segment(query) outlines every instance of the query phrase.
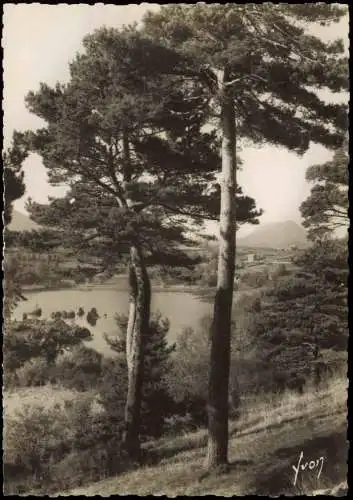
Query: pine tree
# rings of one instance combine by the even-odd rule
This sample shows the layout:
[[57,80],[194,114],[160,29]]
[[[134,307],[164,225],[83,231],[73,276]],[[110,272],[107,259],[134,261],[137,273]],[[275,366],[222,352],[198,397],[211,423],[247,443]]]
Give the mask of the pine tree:
[[[14,233],[7,228],[12,219],[13,202],[22,197],[25,192],[24,173],[22,169],[23,163],[27,157],[26,147],[23,146],[23,135],[17,132],[13,134],[12,145],[3,153],[4,208],[3,213],[5,230],[3,235],[5,244],[7,248],[14,246]],[[20,300],[24,299],[20,280],[21,270],[21,264],[18,259],[5,257],[4,262],[4,314],[5,320],[9,320],[11,312],[16,306]]]
[[308,235],[311,240],[318,240],[331,235],[337,228],[348,227],[348,165],[349,161],[348,154],[348,140],[344,145],[334,153],[332,160],[323,164],[313,165],[307,169],[306,178],[309,182],[314,183],[309,197],[302,204],[300,208],[304,221],[303,225],[309,229]]
[[[45,120],[46,126],[34,133],[27,133],[29,149],[40,154],[52,183],[65,182],[71,185],[70,198],[53,201],[48,210],[35,204],[29,206],[36,221],[51,224],[56,222],[68,244],[82,245],[86,253],[104,251],[104,261],[114,263],[119,253],[129,253],[130,305],[126,349],[129,379],[125,418],[126,422],[125,443],[130,454],[138,458],[144,338],[148,337],[151,294],[145,255],[146,246],[159,259],[179,258],[172,243],[183,238],[183,222],[192,218],[199,223],[206,217],[215,217],[219,198],[215,177],[219,163],[215,134],[200,131],[205,123],[202,108],[205,98],[197,85],[188,85],[188,99],[184,98],[184,88],[177,85],[177,80],[157,74],[151,76],[153,65],[159,58],[159,52],[150,52],[148,43],[131,27],[120,31],[104,28],[84,39],[85,53],[77,56],[70,66],[71,78],[67,85],[57,84],[54,88],[42,83],[39,91],[29,93],[26,100],[30,111]],[[248,209],[247,220],[257,219],[257,214],[252,199],[239,195],[238,203]]]
[[[142,392],[141,419],[141,427],[140,432],[142,436],[157,438],[161,436],[164,428],[165,420],[171,413],[173,409],[173,403],[166,384],[165,375],[169,372],[171,364],[171,355],[175,350],[175,344],[168,345],[167,338],[170,326],[169,321],[158,312],[151,316],[149,331],[149,335],[145,345],[144,366],[143,370],[144,376],[144,380]],[[123,315],[116,315],[116,321],[119,328],[119,333],[114,336],[104,336],[112,350],[120,354],[125,352],[126,346],[126,331],[128,322],[128,318]],[[110,413],[115,406],[115,398],[108,395],[108,400],[105,396],[105,406]],[[119,389],[116,397],[119,397]]]
[[220,230],[217,292],[215,298],[209,393],[209,432],[207,468],[216,470],[227,463],[228,433],[228,385],[229,381],[231,316],[234,276],[236,213],[234,201],[237,183],[236,174],[236,145],[239,138],[246,137],[256,142],[266,141],[302,153],[307,150],[311,141],[335,148],[341,144],[343,130],[346,126],[345,106],[325,104],[314,91],[325,86],[333,92],[347,89],[347,60],[343,55],[343,41],[325,43],[308,32],[313,23],[328,24],[339,21],[347,12],[345,7],[329,4],[276,4],[176,5],[172,4],[145,16],[144,31],[150,39],[170,53],[169,57],[158,60],[154,65],[155,71],[184,76],[184,86],[197,82],[207,97],[203,106],[208,109],[210,121],[216,119],[222,143]]
[[22,134],[15,132],[13,138],[11,146],[3,153],[3,165],[4,169],[3,173],[4,191],[4,220],[5,226],[8,226],[12,219],[13,202],[23,196],[25,192],[24,175],[22,168],[24,160],[27,158],[27,152],[21,143],[23,143],[23,139]]

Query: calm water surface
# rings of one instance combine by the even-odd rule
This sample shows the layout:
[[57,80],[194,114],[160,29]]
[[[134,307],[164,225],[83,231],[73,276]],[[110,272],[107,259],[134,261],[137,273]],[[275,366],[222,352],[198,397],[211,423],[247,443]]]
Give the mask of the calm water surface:
[[[75,319],[76,324],[89,328],[93,335],[93,340],[86,344],[106,355],[112,354],[103,337],[104,333],[111,335],[116,334],[118,329],[114,319],[116,313],[128,315],[128,290],[99,287],[96,288],[29,292],[24,294],[28,300],[20,303],[14,313],[14,319],[22,319],[22,314],[31,312],[37,307],[42,308],[42,318],[50,318],[51,312],[66,310],[74,310],[76,313],[81,306],[84,310],[86,315]],[[211,314],[212,310],[212,304],[206,302],[189,292],[161,290],[163,291],[153,291],[151,308],[152,312],[160,311],[164,317],[168,318],[170,322],[169,341],[173,343],[184,327],[197,327],[200,320],[203,316]],[[92,307],[96,308],[100,317],[95,327],[88,325],[85,318],[87,313]]]

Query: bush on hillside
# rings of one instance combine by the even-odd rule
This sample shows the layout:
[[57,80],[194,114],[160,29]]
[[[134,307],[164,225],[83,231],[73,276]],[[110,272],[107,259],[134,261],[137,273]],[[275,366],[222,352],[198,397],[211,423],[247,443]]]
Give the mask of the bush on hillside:
[[48,384],[58,384],[68,389],[75,389],[79,391],[88,391],[96,388],[100,386],[103,372],[102,365],[102,355],[94,350],[80,344],[70,352],[58,357],[56,363],[48,363],[44,357],[39,357],[33,358],[27,361],[19,368],[15,372],[15,376],[9,377],[7,387],[31,387],[42,386]]
[[167,375],[168,390],[176,404],[176,414],[182,417],[190,414],[193,424],[200,425],[205,425],[207,421],[206,405],[207,403],[207,394],[209,355],[209,332],[207,328],[195,330],[191,328],[185,328],[182,332],[177,340],[175,353],[173,357],[173,365],[170,371]]
[[103,407],[112,427],[116,434],[122,434],[123,428],[125,405],[125,401],[127,390],[127,369],[125,360],[116,360],[110,359],[104,361],[101,386],[99,392],[98,402]]
[[269,270],[265,269],[261,271],[249,271],[242,273],[240,281],[241,285],[247,285],[248,287],[255,288],[261,287],[269,283]]
[[275,278],[285,276],[289,274],[289,272],[285,264],[283,263],[279,263],[281,264],[277,264],[271,272],[272,278]]
[[[282,391],[288,388],[302,392],[307,380],[314,379],[318,386],[327,375],[328,371],[328,363],[324,358],[323,353],[327,350],[334,352],[347,351],[347,311],[346,294],[338,284],[315,272],[311,273],[309,266],[289,277],[285,277],[267,291],[267,302],[252,324],[249,333],[253,341],[254,355],[258,361],[261,373],[265,374],[261,383],[263,390],[272,390],[277,389]],[[271,369],[266,370],[266,366],[271,365]]]
[[21,387],[35,387],[42,386],[46,384],[51,382],[51,371],[52,367],[49,365],[45,359],[41,357],[36,357],[38,358],[33,358],[25,362],[21,367],[16,370],[16,377],[17,383],[15,384]]
[[261,299],[258,292],[256,292],[256,296],[254,293],[244,293],[238,298],[234,307],[234,316],[236,320],[244,313],[256,313],[261,311]]
[[35,407],[24,407],[22,411],[13,416],[7,417],[4,432],[4,490],[6,495],[21,494],[35,491],[42,495],[62,489],[74,487],[88,481],[101,479],[109,475],[126,470],[131,465],[122,449],[119,435],[104,414],[96,414],[92,412],[92,398],[88,398],[81,400],[76,400],[62,407],[58,405],[48,409],[39,406]]
[[13,321],[10,322],[7,334],[4,339],[4,347],[6,354],[6,359],[9,369],[14,369],[19,367],[26,361],[32,358],[40,356],[44,357],[48,363],[54,363],[58,355],[61,354],[79,344],[84,340],[90,340],[92,337],[88,329],[80,327],[76,325],[69,325],[61,320],[54,321],[42,320],[29,320],[21,322]]
[[103,373],[102,362],[103,364],[103,356],[96,351],[83,345],[79,345],[60,359],[56,363],[51,372],[51,378],[55,383],[59,383],[64,387],[70,389],[75,389],[79,391],[87,391],[93,389],[95,389],[100,386]]
[[[49,366],[54,367],[58,356],[73,349],[77,346],[82,345],[83,340],[90,340],[92,337],[88,329],[80,327],[76,325],[69,325],[60,319],[52,321],[32,319],[23,321],[9,321],[7,325],[7,330],[3,345],[4,365],[5,379],[7,383],[15,383],[18,379],[16,372],[22,368],[21,377],[24,385],[31,385],[24,379],[32,380],[35,384],[40,383],[40,378],[44,376],[43,368],[45,363]],[[37,378],[34,373],[33,365],[38,365],[38,357],[45,361],[39,368],[40,374]],[[51,376],[48,371],[48,381]]]
[[5,494],[11,494],[22,493],[49,480],[50,475],[50,468],[52,463],[61,460],[70,450],[70,427],[65,416],[59,408],[54,408],[47,410],[39,407],[35,408],[25,407],[22,412],[14,417],[7,417],[4,432],[4,472]]
[[[210,345],[210,331],[212,319],[207,316],[201,319],[198,329],[185,328],[177,340],[176,349],[173,358],[173,365],[167,376],[168,390],[175,402],[175,413],[169,424],[170,430],[173,421],[176,429],[182,427],[183,423],[188,426],[183,430],[190,430],[196,427],[207,425],[207,407],[209,368]],[[237,377],[237,370],[231,369],[229,398],[231,418],[237,416],[240,403],[240,390]],[[236,364],[232,362],[233,367]]]

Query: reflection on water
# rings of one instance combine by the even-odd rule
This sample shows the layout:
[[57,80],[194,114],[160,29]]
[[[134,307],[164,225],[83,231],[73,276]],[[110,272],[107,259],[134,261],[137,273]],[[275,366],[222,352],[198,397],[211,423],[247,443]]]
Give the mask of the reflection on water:
[[[21,320],[24,313],[30,313],[36,308],[42,308],[42,319],[50,319],[52,314],[57,311],[76,311],[75,319],[65,319],[69,322],[74,321],[79,325],[89,328],[93,335],[93,340],[86,344],[104,354],[113,354],[103,338],[104,333],[111,335],[116,333],[118,328],[114,319],[116,313],[128,315],[128,292],[124,290],[116,290],[109,288],[98,287],[87,289],[74,289],[50,291],[31,292],[24,294],[28,300],[20,303],[14,313],[14,318]],[[184,327],[196,327],[203,316],[211,313],[212,305],[190,293],[163,290],[153,292],[151,308],[153,312],[160,311],[170,322],[169,342],[173,342]],[[90,326],[86,319],[87,314],[92,308],[96,308],[99,317],[95,326]],[[81,316],[77,314],[80,310]]]

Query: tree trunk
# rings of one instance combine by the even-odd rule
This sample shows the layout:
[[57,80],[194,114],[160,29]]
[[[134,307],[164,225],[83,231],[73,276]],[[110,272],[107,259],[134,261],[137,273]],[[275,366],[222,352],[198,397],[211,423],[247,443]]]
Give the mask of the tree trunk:
[[135,460],[140,460],[140,442],[139,438],[140,426],[140,417],[142,394],[144,351],[144,345],[148,334],[150,314],[150,305],[151,295],[149,278],[145,267],[141,249],[136,245],[132,245],[130,251],[129,279],[130,283],[130,300],[126,344],[126,355],[128,371],[128,389],[125,410],[125,429],[123,440],[126,449],[130,457]]
[[233,99],[227,93],[223,86],[227,79],[227,75],[223,73],[219,79],[219,85],[221,92],[221,97],[222,155],[222,168],[220,184],[221,189],[220,226],[217,289],[214,305],[214,315],[211,333],[211,350],[208,403],[208,448],[206,462],[206,466],[209,471],[221,468],[228,463],[228,404],[231,337],[231,320],[234,280],[235,258],[235,234],[236,230],[235,209],[236,178],[235,123],[235,116]]
[[[140,461],[140,420],[142,396],[144,354],[144,347],[148,336],[150,316],[151,291],[150,282],[145,265],[141,247],[135,242],[130,248],[129,278],[130,292],[129,314],[126,337],[126,354],[128,373],[128,388],[125,409],[125,427],[123,437],[124,446],[131,458]],[[125,197],[124,201],[120,200],[120,205],[134,211],[134,203],[128,192],[131,179],[131,162],[128,132],[124,130],[123,137],[124,175],[122,186]]]

